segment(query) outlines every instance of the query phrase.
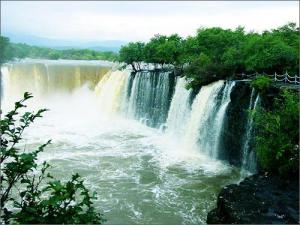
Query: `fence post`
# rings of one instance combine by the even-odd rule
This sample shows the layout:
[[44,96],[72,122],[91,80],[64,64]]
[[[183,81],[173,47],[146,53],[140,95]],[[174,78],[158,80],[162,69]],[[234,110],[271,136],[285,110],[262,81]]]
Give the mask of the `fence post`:
[[288,75],[286,70],[284,81],[286,82],[284,83],[288,83]]
[[276,78],[277,73],[275,71],[274,78],[275,83],[277,80],[277,76]]
[[297,75],[295,73],[294,83],[297,84]]

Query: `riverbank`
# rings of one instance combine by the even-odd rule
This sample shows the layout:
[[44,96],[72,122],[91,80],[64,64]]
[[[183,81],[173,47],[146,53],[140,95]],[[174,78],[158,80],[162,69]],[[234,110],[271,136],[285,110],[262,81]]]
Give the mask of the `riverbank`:
[[234,184],[226,186],[222,189],[218,196],[217,207],[208,213],[207,220],[208,224],[258,224],[299,224],[299,179],[289,180],[284,180],[276,176],[270,176],[266,173],[264,174],[257,174],[246,178],[239,184]]

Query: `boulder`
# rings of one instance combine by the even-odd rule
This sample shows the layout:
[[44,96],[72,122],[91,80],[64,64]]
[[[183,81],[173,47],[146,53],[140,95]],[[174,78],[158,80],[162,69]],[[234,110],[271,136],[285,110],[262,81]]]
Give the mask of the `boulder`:
[[207,220],[207,224],[287,224],[299,224],[299,179],[291,180],[284,180],[277,176],[270,176],[266,173],[264,174],[258,174],[250,176],[238,184],[232,184],[227,186],[222,189],[218,196],[217,203],[217,207],[208,213]]

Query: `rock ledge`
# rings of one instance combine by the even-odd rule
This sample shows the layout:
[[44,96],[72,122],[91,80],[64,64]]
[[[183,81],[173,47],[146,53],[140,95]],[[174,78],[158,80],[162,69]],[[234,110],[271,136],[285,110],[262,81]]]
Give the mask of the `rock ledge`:
[[219,194],[217,202],[217,208],[210,211],[207,217],[207,224],[229,224],[233,223],[238,224],[281,224],[285,223],[294,224],[299,224],[299,180],[287,181],[289,180],[283,180],[276,176],[268,176],[268,174],[258,174],[248,177],[239,184],[234,184],[224,187]]

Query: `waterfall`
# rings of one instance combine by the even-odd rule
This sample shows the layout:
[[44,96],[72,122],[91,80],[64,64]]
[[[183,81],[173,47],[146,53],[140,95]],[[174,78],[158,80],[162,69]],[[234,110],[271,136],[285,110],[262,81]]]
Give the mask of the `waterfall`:
[[95,91],[98,97],[101,112],[108,114],[115,114],[120,111],[122,96],[124,85],[126,80],[128,80],[129,75],[127,72],[119,71],[115,71],[113,72],[109,72],[106,74],[104,76],[99,82],[97,86],[95,87]]
[[166,122],[166,119],[169,107],[171,94],[172,94],[172,88],[170,84],[171,80],[171,72],[163,72],[159,73],[155,72],[143,71],[136,73],[133,81],[128,101],[127,116],[130,118],[137,119],[144,122],[147,126],[157,127]]
[[[19,99],[25,91],[32,92],[36,99],[47,97],[54,94],[58,94],[54,98],[66,92],[68,97],[74,91],[78,89],[87,91],[95,103],[95,107],[104,115],[120,116],[140,121],[146,125],[155,128],[166,127],[165,133],[167,138],[174,138],[178,139],[181,151],[186,151],[190,153],[204,153],[217,160],[228,148],[224,149],[226,135],[225,128],[228,124],[228,106],[235,107],[236,101],[231,103],[231,95],[233,90],[237,90],[238,82],[221,80],[202,87],[191,103],[191,91],[186,89],[186,80],[183,76],[175,78],[173,72],[142,71],[135,73],[131,73],[125,70],[121,71],[113,71],[111,66],[99,64],[64,63],[58,62],[41,61],[39,62],[14,63],[1,68],[2,75],[0,80],[5,88],[3,100],[8,99],[12,103]],[[256,168],[256,159],[251,144],[251,139],[253,131],[253,119],[249,116],[246,125],[246,131],[243,138],[237,139],[242,141],[242,161],[242,168],[248,171],[255,172]],[[244,108],[255,109],[259,103],[259,97],[253,89],[251,95],[249,105],[245,100]]]
[[[6,96],[5,97],[7,91],[4,92],[4,87],[6,83],[7,85],[9,81],[8,82],[9,76],[9,68],[10,66],[8,65],[4,67],[1,67],[1,71],[0,84],[0,102],[4,101],[3,100]],[[8,89],[10,87],[5,87],[6,88]]]
[[95,63],[87,62],[83,64],[66,61],[36,60],[29,61],[22,61],[2,66],[1,70],[4,71],[3,76],[3,81],[6,89],[5,94],[12,101],[18,100],[26,91],[32,93],[37,98],[41,98],[50,95],[51,93],[64,92],[71,92],[78,88],[82,87],[83,85],[87,85],[90,90],[93,90],[101,78],[110,70],[111,66],[109,65],[101,64],[101,62]]
[[[253,134],[253,117],[250,115],[248,115],[248,118],[246,126],[246,130],[244,138],[244,142],[242,152],[242,168],[252,173],[256,173],[256,158],[255,153],[251,147],[251,143]],[[250,114],[250,110],[256,109],[257,105],[259,104],[260,98],[259,94],[258,93],[255,99],[255,90],[256,89],[252,88],[249,105],[248,110]]]
[[175,92],[173,96],[168,114],[167,121],[167,128],[166,132],[171,134],[173,135],[177,135],[181,136],[184,134],[185,128],[186,123],[190,115],[191,107],[190,109],[189,99],[191,91],[186,89],[186,85],[187,83],[184,77],[180,78],[178,78],[176,83]]
[[223,80],[207,85],[202,87],[193,102],[192,107],[191,115],[187,124],[187,128],[185,134],[184,142],[188,149],[192,151],[197,151],[199,150],[208,154],[211,154],[213,147],[216,143],[214,141],[214,136],[216,131],[214,126],[213,126],[215,118],[216,113],[218,108],[218,95],[224,84]]
[[235,85],[235,82],[233,81],[231,82],[227,82],[224,89],[222,94],[222,98],[221,103],[215,118],[214,125],[213,124],[215,135],[211,138],[215,139],[213,141],[215,144],[211,154],[213,158],[218,158],[219,154],[219,152],[221,149],[221,145],[222,143],[221,138],[221,134],[223,130],[224,120],[226,113],[227,108],[231,100],[230,95]]
[[125,81],[123,89],[121,96],[120,114],[122,114],[123,117],[127,117],[128,107],[129,104],[128,104],[131,92],[132,84],[135,76],[131,74],[129,70],[126,70],[126,71],[128,75]]

